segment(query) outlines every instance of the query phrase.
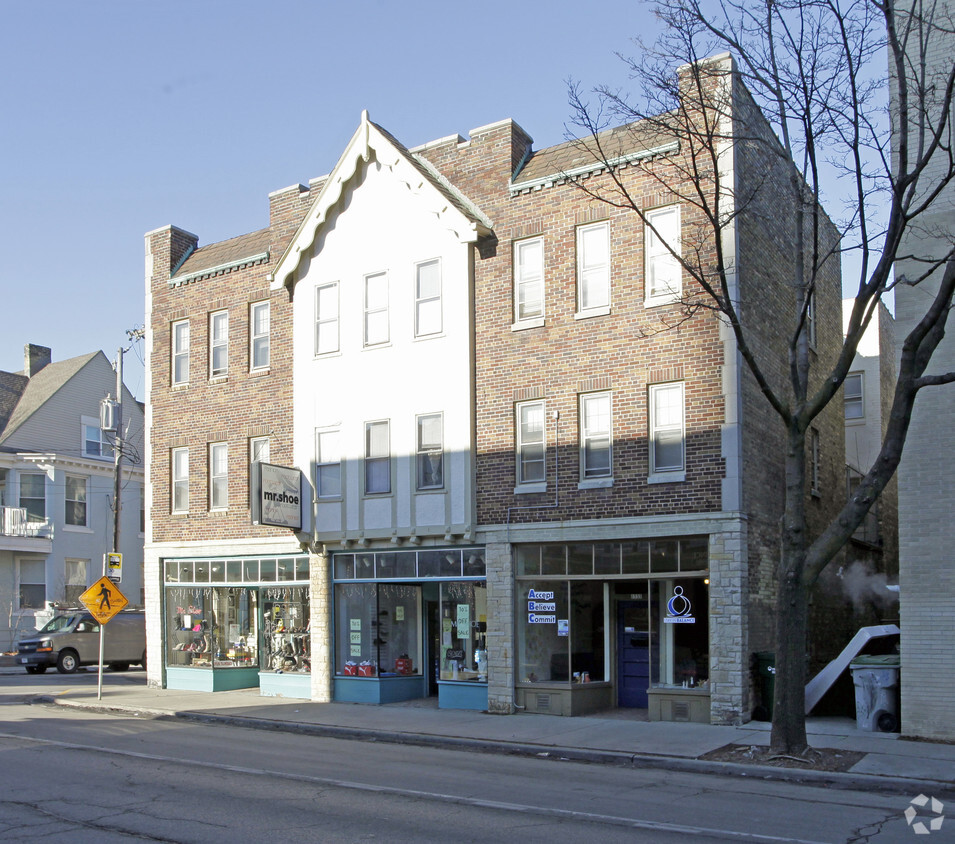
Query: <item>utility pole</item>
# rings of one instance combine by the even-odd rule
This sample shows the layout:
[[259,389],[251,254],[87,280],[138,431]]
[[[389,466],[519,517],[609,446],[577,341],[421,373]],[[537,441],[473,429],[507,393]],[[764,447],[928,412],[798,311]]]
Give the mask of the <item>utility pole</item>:
[[113,423],[116,428],[114,447],[114,500],[113,515],[114,519],[112,553],[120,553],[121,511],[121,489],[122,485],[121,470],[123,451],[123,432],[122,428],[123,420],[123,360],[124,350],[122,346],[118,351],[115,367],[116,373],[116,391],[115,416]]

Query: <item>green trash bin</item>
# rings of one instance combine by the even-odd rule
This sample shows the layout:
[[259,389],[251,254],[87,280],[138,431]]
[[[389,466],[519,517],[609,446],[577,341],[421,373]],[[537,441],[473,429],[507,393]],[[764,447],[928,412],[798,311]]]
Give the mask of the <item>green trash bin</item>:
[[763,720],[767,721],[772,720],[775,683],[775,652],[758,652],[755,654],[757,672],[759,703],[754,710],[753,716],[755,720]]

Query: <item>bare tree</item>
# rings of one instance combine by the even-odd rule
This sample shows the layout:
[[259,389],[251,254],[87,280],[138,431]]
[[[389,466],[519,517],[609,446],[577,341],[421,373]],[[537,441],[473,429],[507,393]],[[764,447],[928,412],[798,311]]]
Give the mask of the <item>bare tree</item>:
[[[633,212],[654,229],[621,169],[640,165],[705,221],[672,254],[695,283],[682,302],[686,319],[701,309],[715,310],[734,333],[742,359],[785,432],[785,488],[776,583],[776,681],[771,745],[776,752],[801,753],[807,748],[804,707],[809,593],[818,576],[847,542],[898,467],[918,391],[954,381],[953,372],[928,374],[931,358],[943,337],[955,287],[955,246],[950,228],[943,255],[903,255],[906,231],[916,229],[955,175],[951,122],[954,70],[950,62],[942,75],[932,75],[926,58],[939,34],[952,32],[948,14],[929,0],[847,0],[649,0],[663,34],[636,59],[624,58],[637,89],[633,95],[605,85],[588,94],[572,82],[570,91],[577,142],[602,164],[610,182],[580,182],[580,187],[602,201]],[[812,423],[837,398],[863,334],[882,297],[901,284],[922,286],[926,290],[924,316],[903,342],[891,412],[881,450],[872,467],[838,513],[814,531],[807,517],[807,442]],[[758,178],[742,186],[726,178],[726,156],[741,145],[754,149],[788,174],[786,189],[797,213],[778,224],[791,226],[793,321],[778,328],[786,335],[785,360],[768,359],[766,346],[757,343],[736,283],[735,255],[723,245],[740,216],[756,212],[763,185]],[[832,356],[817,356],[811,351],[815,290],[840,263],[854,274],[843,286],[855,296],[843,344]],[[622,132],[673,139],[678,152],[633,164],[618,157]],[[921,261],[918,278],[894,277],[893,262],[906,256]]]

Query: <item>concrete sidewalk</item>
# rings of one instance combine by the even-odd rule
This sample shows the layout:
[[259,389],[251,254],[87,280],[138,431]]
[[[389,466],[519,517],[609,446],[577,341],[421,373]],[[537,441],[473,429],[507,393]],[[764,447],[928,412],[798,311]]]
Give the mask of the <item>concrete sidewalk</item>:
[[60,705],[142,717],[167,717],[346,738],[416,744],[587,761],[803,781],[874,789],[933,794],[955,793],[955,745],[906,740],[895,734],[863,732],[848,718],[809,718],[807,726],[811,746],[861,752],[866,755],[845,774],[699,760],[700,756],[725,745],[769,745],[769,723],[752,722],[740,727],[635,720],[622,710],[599,716],[574,718],[521,713],[505,717],[470,711],[440,710],[430,700],[382,706],[338,703],[324,703],[260,696],[258,689],[214,693],[147,689],[143,675],[113,675],[98,701],[95,686],[78,686],[46,695],[34,687],[27,697]]

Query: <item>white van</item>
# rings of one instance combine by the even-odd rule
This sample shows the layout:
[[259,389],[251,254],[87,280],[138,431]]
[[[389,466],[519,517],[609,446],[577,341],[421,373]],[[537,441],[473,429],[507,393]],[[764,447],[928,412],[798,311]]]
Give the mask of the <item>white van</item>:
[[[41,674],[54,665],[60,673],[73,674],[80,665],[98,665],[100,641],[100,625],[90,614],[82,610],[54,617],[39,631],[19,641],[16,663],[25,667],[26,673]],[[104,645],[104,663],[115,671],[125,671],[133,664],[146,665],[145,614],[141,609],[117,613],[105,626]]]

